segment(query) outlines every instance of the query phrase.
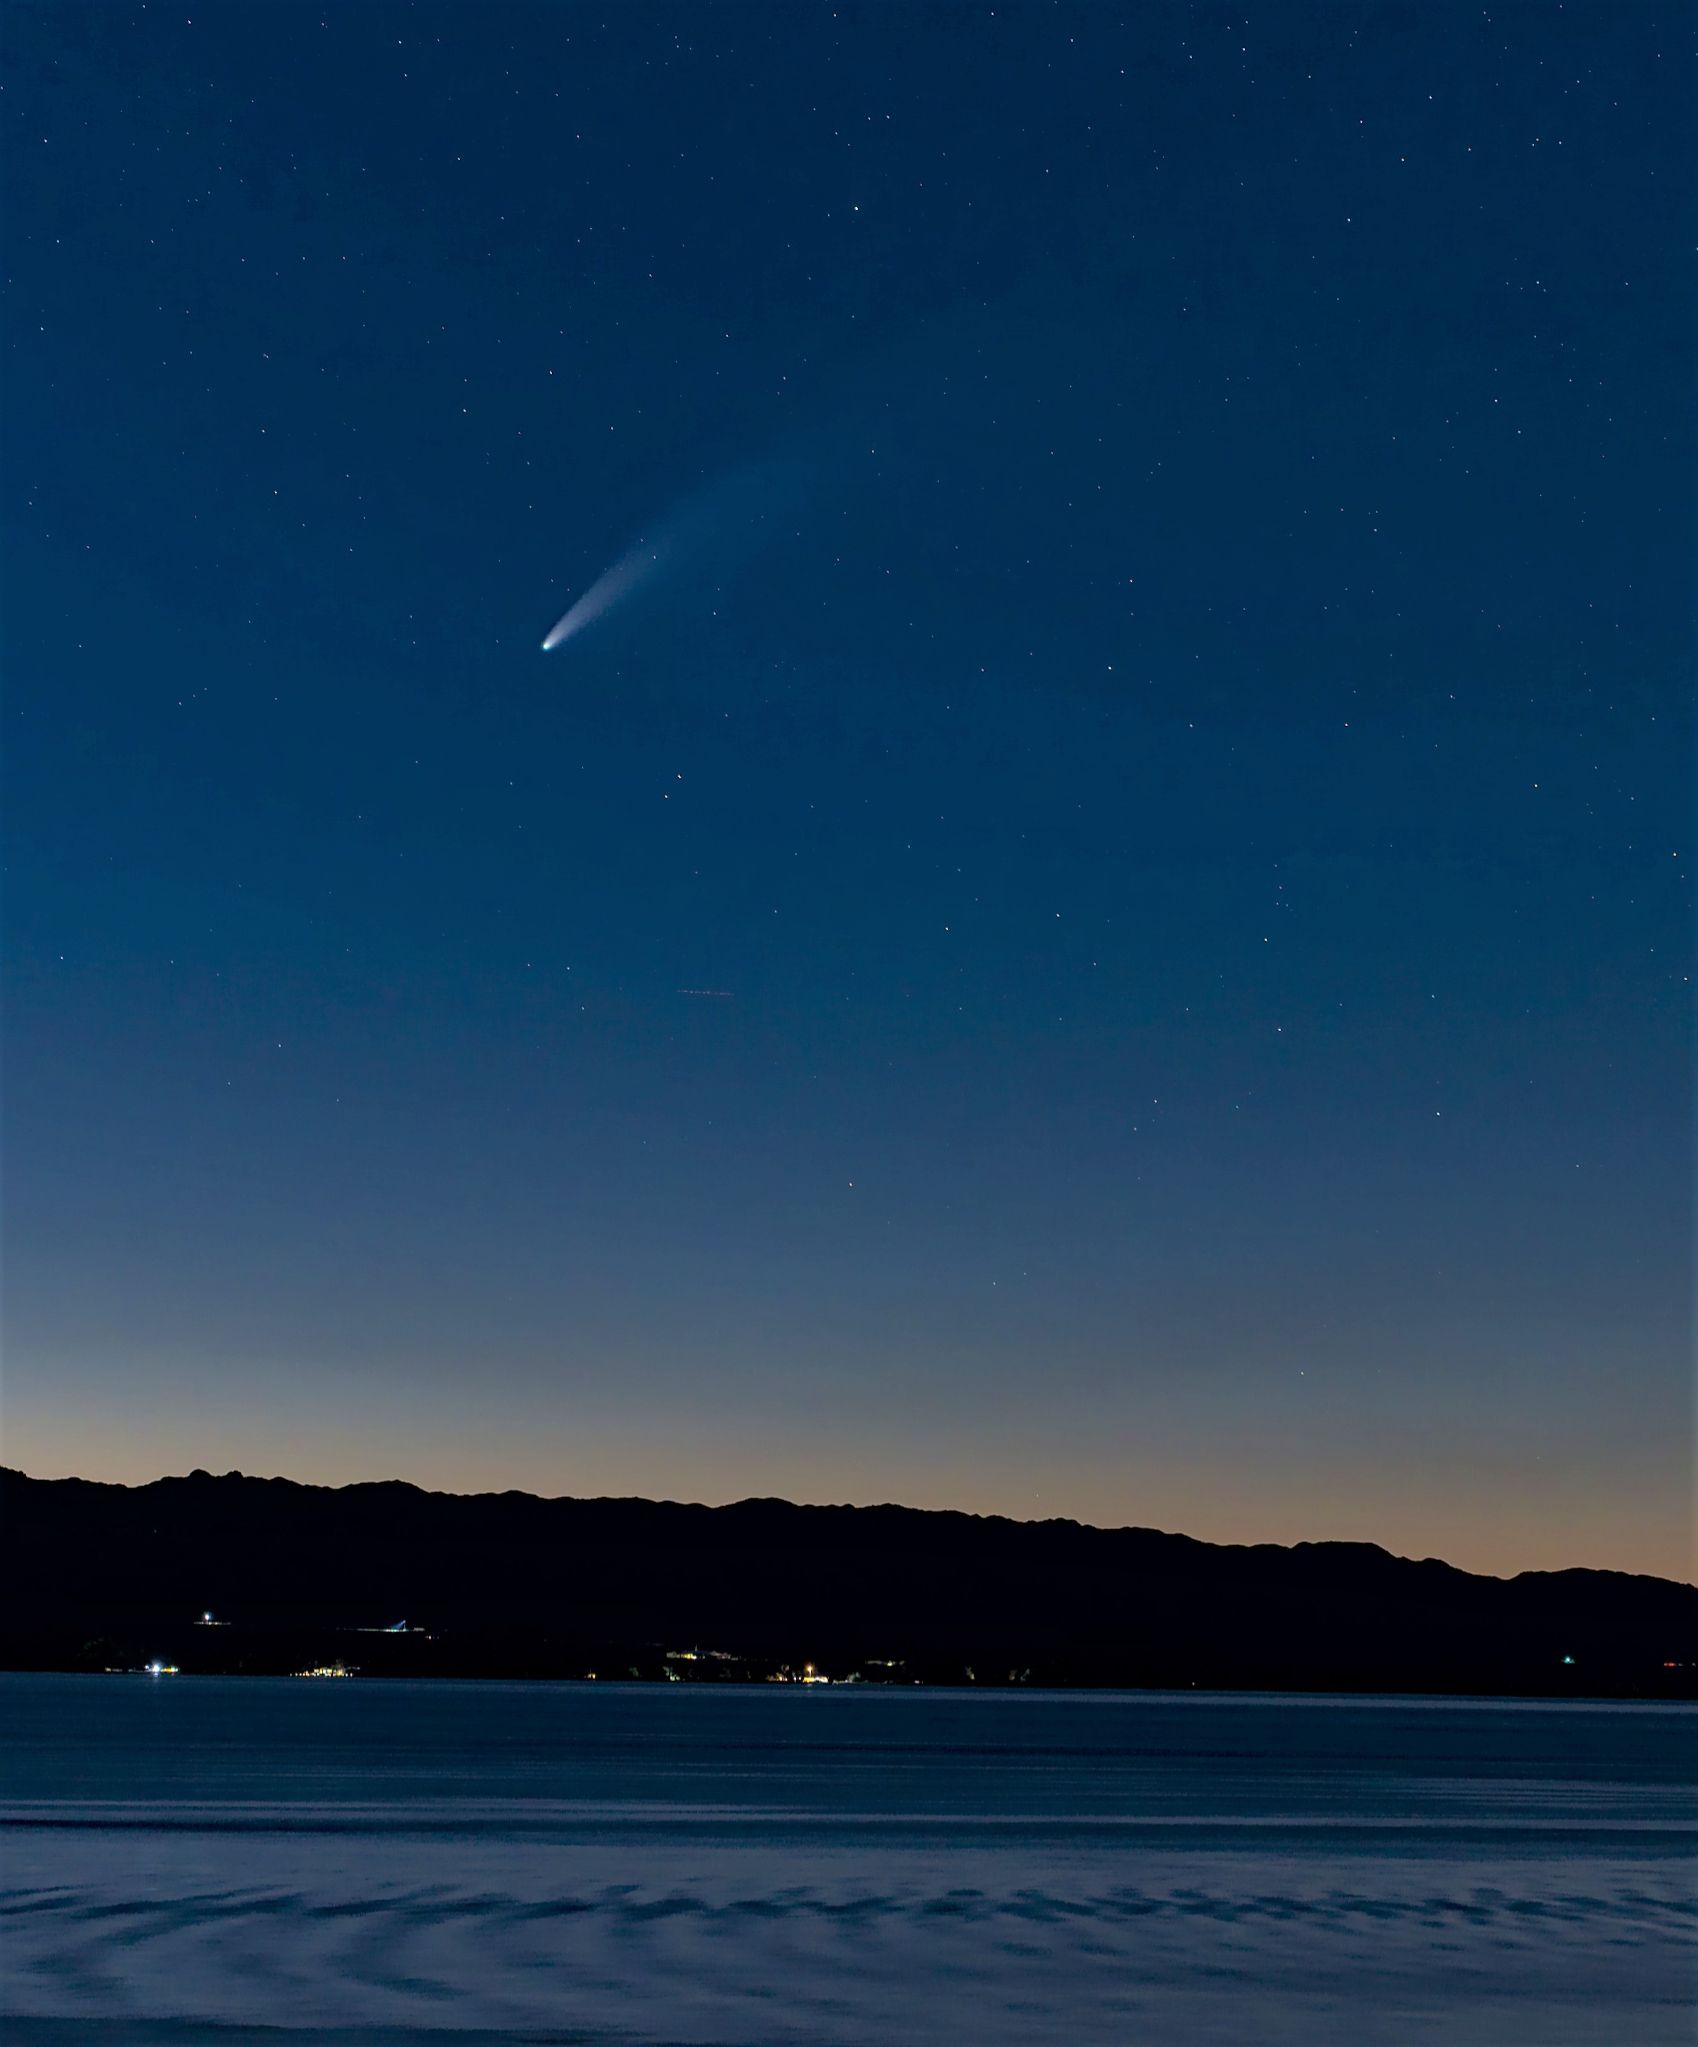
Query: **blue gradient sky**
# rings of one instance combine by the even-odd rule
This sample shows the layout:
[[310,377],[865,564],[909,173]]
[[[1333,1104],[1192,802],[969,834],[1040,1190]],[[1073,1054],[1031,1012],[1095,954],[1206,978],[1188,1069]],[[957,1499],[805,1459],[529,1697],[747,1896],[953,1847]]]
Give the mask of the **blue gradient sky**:
[[[1163,1525],[1226,1540],[1353,1536],[1492,1569],[1581,1562],[1690,1574],[1689,579],[1693,540],[1690,23],[1654,6],[1451,7],[631,8],[428,7],[13,10],[7,35],[5,1459],[37,1472],[138,1479],[195,1465],[477,1488],[876,1500]],[[689,544],[558,653],[540,639],[607,565],[668,522]]]

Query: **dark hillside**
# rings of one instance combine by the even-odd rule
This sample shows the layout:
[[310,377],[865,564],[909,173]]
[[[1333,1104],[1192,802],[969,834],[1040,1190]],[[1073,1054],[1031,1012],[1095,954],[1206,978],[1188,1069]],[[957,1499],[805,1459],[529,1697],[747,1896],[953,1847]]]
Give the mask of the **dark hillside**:
[[[18,1666],[92,1667],[161,1653],[189,1668],[289,1668],[299,1658],[349,1657],[367,1669],[573,1675],[598,1667],[659,1673],[665,1651],[700,1646],[732,1652],[713,1668],[758,1674],[784,1663],[949,1680],[1055,1682],[1654,1694],[1688,1693],[1698,1652],[1698,1589],[1668,1581],[1581,1570],[1497,1580],[1351,1543],[1226,1548],[1149,1530],[1022,1522],[892,1507],[805,1507],[768,1499],[715,1508],[638,1500],[435,1495],[398,1482],[329,1488],[203,1471],[134,1488],[4,1473],[0,1488],[7,1561],[0,1660]],[[405,1619],[421,1632],[392,1639],[366,1632]],[[208,1609],[227,1627],[193,1626]]]

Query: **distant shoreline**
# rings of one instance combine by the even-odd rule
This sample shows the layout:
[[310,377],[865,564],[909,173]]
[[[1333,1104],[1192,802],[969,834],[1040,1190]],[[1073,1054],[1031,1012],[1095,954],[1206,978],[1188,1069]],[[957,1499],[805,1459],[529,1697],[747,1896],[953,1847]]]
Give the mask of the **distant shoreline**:
[[[1158,1701],[1210,1703],[1299,1702],[1320,1708],[1374,1705],[1568,1710],[1642,1707],[1648,1710],[1698,1709],[1698,1690],[1639,1693],[1572,1691],[1567,1693],[1377,1690],[1075,1683],[1007,1684],[915,1679],[900,1683],[831,1682],[831,1693],[943,1696],[1034,1700],[1087,1696]],[[587,1690],[647,1694],[671,1689],[663,1678],[473,1675],[423,1672],[386,1674],[349,1670],[334,1683],[385,1689],[408,1686]],[[177,1670],[154,1677],[146,1669],[90,1671],[51,1665],[0,1664],[0,1679],[111,1679],[139,1683],[222,1683],[279,1685],[322,1682],[314,1672]],[[732,1680],[693,1689],[723,1694],[767,1696],[774,1686],[762,1680]]]
[[1581,1570],[1489,1578],[1359,1544],[1223,1547],[1153,1530],[1010,1521],[896,1507],[808,1507],[761,1499],[718,1508],[646,1501],[430,1494],[397,1482],[332,1488],[201,1472],[131,1488],[2,1472],[0,1496],[13,1567],[0,1591],[0,1668],[100,1672],[174,1666],[179,1674],[553,1680],[1314,1694],[1650,1699],[1698,1697],[1698,1588],[1663,1579]]

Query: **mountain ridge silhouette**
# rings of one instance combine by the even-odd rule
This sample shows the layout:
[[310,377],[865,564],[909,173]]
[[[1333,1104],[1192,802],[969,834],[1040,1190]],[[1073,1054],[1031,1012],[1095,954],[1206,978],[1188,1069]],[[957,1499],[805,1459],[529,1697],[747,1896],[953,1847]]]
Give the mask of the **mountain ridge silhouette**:
[[[96,1667],[100,1645],[167,1644],[186,1668],[271,1668],[306,1643],[414,1619],[418,1636],[383,1667],[423,1674],[572,1676],[600,1666],[659,1675],[668,1649],[712,1645],[728,1667],[757,1673],[804,1659],[844,1675],[869,1664],[936,1681],[1005,1682],[1689,1695],[1698,1657],[1698,1587],[1647,1575],[1576,1567],[1496,1578],[1363,1542],[1220,1545],[1170,1531],[879,1505],[804,1505],[766,1496],[720,1505],[628,1498],[434,1492],[397,1478],[333,1486],[199,1470],[134,1487],[0,1469],[0,1513],[10,1563],[0,1595],[0,1660],[14,1667]],[[182,1634],[206,1610],[228,1629]]]

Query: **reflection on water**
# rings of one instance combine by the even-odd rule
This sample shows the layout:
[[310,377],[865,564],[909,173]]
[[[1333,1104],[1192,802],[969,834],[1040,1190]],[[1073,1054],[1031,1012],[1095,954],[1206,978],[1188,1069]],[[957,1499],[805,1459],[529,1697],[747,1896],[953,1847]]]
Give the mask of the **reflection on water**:
[[373,2043],[432,2034],[708,2043],[965,2039],[990,2042],[1686,2042],[1690,2037],[1694,1713],[1684,1708],[1139,1695],[0,1677],[5,2012],[10,2042],[240,2040],[257,2026]]

